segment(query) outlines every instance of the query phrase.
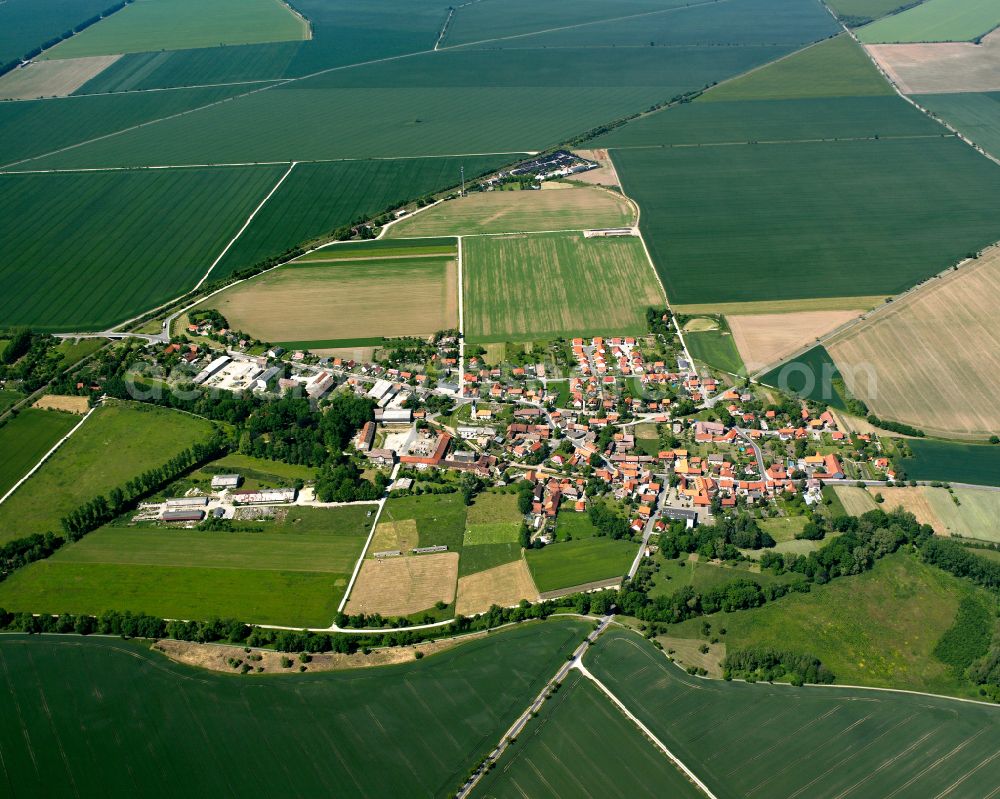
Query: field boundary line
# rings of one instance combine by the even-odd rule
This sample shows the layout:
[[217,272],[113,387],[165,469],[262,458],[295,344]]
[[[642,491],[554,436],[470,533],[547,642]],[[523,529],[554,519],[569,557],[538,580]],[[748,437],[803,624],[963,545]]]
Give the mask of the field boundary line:
[[298,162],[292,161],[287,170],[249,216],[241,227],[209,267],[207,271],[193,288],[192,291],[197,291],[205,282],[214,269],[251,224],[256,216],[264,207],[293,171]]
[[91,416],[98,406],[94,405],[72,429],[56,442],[26,474],[0,498],[0,505],[4,502],[22,485],[39,470],[42,466]]
[[464,301],[463,241],[463,236],[457,236],[457,245],[458,297],[459,332],[459,355],[457,387],[456,393],[459,398],[464,397],[465,351]]
[[710,799],[719,799],[698,776],[689,768],[639,719],[631,712],[617,696],[578,659],[574,662],[572,667],[578,670],[596,686],[615,706],[625,717],[638,727],[643,734],[680,770]]

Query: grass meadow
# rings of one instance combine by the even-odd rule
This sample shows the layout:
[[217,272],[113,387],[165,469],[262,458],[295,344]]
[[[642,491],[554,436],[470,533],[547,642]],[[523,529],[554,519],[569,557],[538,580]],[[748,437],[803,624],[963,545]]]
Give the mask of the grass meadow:
[[61,532],[60,519],[67,513],[98,495],[107,492],[146,470],[160,465],[196,441],[208,439],[212,426],[205,420],[178,412],[146,405],[109,403],[95,411],[83,426],[15,493],[0,508],[0,544],[31,533]]
[[[51,447],[80,421],[80,417],[74,414],[59,411],[28,408],[22,411],[0,428],[0,497],[4,494],[26,474]],[[5,397],[0,396],[0,406]],[[19,395],[12,400],[20,399]]]
[[[474,764],[490,750],[590,628],[581,621],[552,620],[501,631],[410,664],[337,673],[298,674],[259,678],[217,674],[172,663],[140,642],[95,638],[4,636],[0,639],[0,660],[13,678],[0,699],[0,731],[8,783],[17,794],[55,796],[75,792],[125,798],[150,785],[170,786],[166,792],[196,795],[283,792],[301,796],[326,792],[332,784],[364,796],[445,795],[456,791]],[[243,758],[240,768],[219,768],[220,759],[231,758],[237,742]],[[109,770],[93,753],[130,766]]]
[[62,59],[133,52],[173,50],[305,39],[309,36],[308,24],[278,0],[213,0],[209,4],[198,0],[138,0],[130,5],[65,41],[44,54],[45,58]]
[[0,606],[41,612],[98,614],[107,609],[140,611],[168,618],[207,619],[216,616],[237,618],[248,622],[303,626],[326,626],[332,621],[369,530],[368,506],[325,509],[293,508],[283,522],[262,522],[263,532],[208,532],[195,530],[140,527],[99,529],[47,559],[22,570],[0,585]]
[[[258,167],[128,172],[0,175],[0,234],[6,245],[0,264],[0,318],[11,324],[29,324],[37,330],[101,330],[179,295],[192,288],[282,174],[282,167]],[[31,270],[32,282],[21,279],[26,270]]]
[[[703,795],[639,729],[589,680],[578,672],[571,672],[557,694],[544,704],[538,716],[519,737],[519,745],[512,747],[500,763],[482,782],[481,794],[499,799],[546,796],[615,797],[622,799],[649,794],[655,785],[655,795],[681,799],[696,799]],[[600,736],[601,757],[594,757],[595,734]]]
[[601,537],[591,537],[553,544],[540,549],[531,549],[525,553],[535,584],[542,593],[618,577],[626,574],[636,554],[637,546],[631,542]]
[[685,333],[684,339],[693,358],[720,370],[739,375],[747,372],[732,334],[727,325],[722,325],[713,330]]
[[525,340],[595,335],[632,335],[644,332],[646,308],[662,304],[662,292],[638,238],[584,238],[582,234],[564,233],[523,236],[483,236],[463,239],[463,273],[465,297],[465,331],[467,340],[476,343],[492,341]]
[[1000,716],[993,707],[959,704],[950,699],[824,687],[803,687],[704,680],[689,676],[666,659],[665,655],[634,633],[616,630],[606,633],[585,657],[585,665],[720,799],[744,799],[749,796],[790,796],[807,794],[814,797],[931,796],[952,787],[951,795],[972,798],[988,794],[1000,779],[1000,765],[995,757],[995,737],[1000,728]]

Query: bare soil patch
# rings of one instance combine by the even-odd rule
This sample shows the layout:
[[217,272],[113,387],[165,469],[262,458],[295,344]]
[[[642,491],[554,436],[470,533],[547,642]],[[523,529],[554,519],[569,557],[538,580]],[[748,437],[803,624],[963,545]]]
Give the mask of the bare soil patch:
[[802,347],[860,315],[861,310],[818,310],[776,314],[730,315],[727,319],[739,352],[749,372],[754,372],[791,354]]
[[44,409],[48,409],[66,411],[79,414],[86,414],[89,409],[88,397],[68,395],[56,395],[46,394],[41,397],[34,403],[33,407]]
[[867,45],[866,48],[903,92],[908,94],[1000,91],[1000,31],[993,31],[979,45],[967,42]]
[[575,175],[571,178],[573,181],[610,187],[620,187],[620,181],[612,160],[606,149],[597,149],[593,150],[580,150],[574,151],[577,155],[600,164],[599,168]]
[[487,611],[493,604],[505,607],[517,605],[523,598],[532,601],[538,600],[538,593],[526,562],[523,559],[460,578],[458,582],[458,595],[456,607],[456,613],[468,616]]
[[120,58],[122,55],[107,55],[61,60],[36,61],[12,71],[0,77],[0,99],[9,99],[18,100],[68,96]]
[[456,551],[437,554],[364,561],[345,610],[348,614],[379,613],[386,616],[407,615],[429,609],[439,601],[449,604],[455,599],[459,555]]
[[[426,656],[441,652],[485,635],[485,631],[456,638],[450,638],[407,646],[378,648],[365,655],[362,651],[355,654],[326,653],[312,654],[309,663],[302,663],[297,655],[262,649],[253,649],[248,653],[244,647],[212,644],[203,644],[165,639],[154,642],[150,648],[163,654],[175,662],[219,672],[240,673],[241,666],[233,667],[229,660],[243,661],[252,667],[253,671],[247,674],[269,673],[297,674],[304,664],[306,672],[324,672],[392,665],[414,661],[418,652]],[[282,666],[282,658],[292,659],[292,665],[288,667]],[[260,655],[260,660],[250,659]]]
[[879,417],[909,423],[931,434],[970,438],[986,437],[1000,431],[1000,331],[994,321],[1000,298],[1000,248],[993,248],[971,264],[945,274],[826,343],[852,394],[862,399]]

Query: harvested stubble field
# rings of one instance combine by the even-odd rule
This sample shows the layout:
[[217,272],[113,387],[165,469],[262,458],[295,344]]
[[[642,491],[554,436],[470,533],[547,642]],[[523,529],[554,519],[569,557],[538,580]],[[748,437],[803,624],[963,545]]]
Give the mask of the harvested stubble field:
[[309,27],[304,19],[278,0],[152,0],[139,0],[58,45],[44,54],[43,58],[66,59],[88,56],[167,50],[175,50],[303,39],[309,38]]
[[836,485],[833,489],[844,508],[845,512],[851,515],[858,516],[868,511],[878,507],[873,498],[873,494],[863,488],[856,486]]
[[866,48],[904,93],[911,94],[1000,91],[1000,30],[984,38],[981,44],[961,42],[870,45]]
[[393,225],[386,234],[390,239],[417,236],[470,235],[485,233],[507,233],[631,226],[635,220],[635,210],[623,196],[599,188],[567,187],[556,188],[549,186],[539,191],[506,191],[474,192],[420,212]]
[[[579,672],[572,672],[554,697],[545,703],[538,717],[519,738],[519,742],[483,780],[482,795],[500,799],[551,796],[570,796],[591,799],[621,799],[652,795],[674,799],[697,799],[704,796],[638,728],[589,680]],[[595,736],[600,737],[600,756],[595,756]]]
[[211,299],[208,304],[220,311],[235,329],[239,329],[271,342],[319,342],[366,337],[426,336],[438,331],[457,327],[458,288],[456,262],[448,258],[436,256],[414,256],[385,259],[347,261],[342,259],[330,264],[308,261],[285,266],[237,286]]
[[[148,469],[159,466],[193,443],[207,439],[212,431],[210,423],[197,417],[148,405],[112,403],[97,409],[74,435],[16,492],[0,506],[0,543],[34,533],[60,532],[60,517],[99,494],[107,492]],[[80,417],[61,413],[73,426]],[[50,411],[30,411],[34,414],[59,413]],[[55,442],[54,436],[41,454]]]
[[[0,175],[0,237],[5,244],[0,266],[0,316],[7,324],[29,324],[37,330],[101,330],[181,294],[197,282],[252,211],[282,175],[281,167],[264,167],[14,175]],[[32,281],[22,279],[30,270]]]
[[88,397],[72,395],[59,395],[45,394],[34,403],[33,407],[45,409],[65,411],[77,414],[85,414],[89,408],[89,402]]
[[265,522],[263,532],[218,533],[181,529],[143,528],[103,528],[18,573],[0,585],[0,604],[11,609],[35,609],[39,612],[99,614],[107,609],[138,610],[169,618],[204,619],[222,616],[253,622],[288,625],[325,626],[332,620],[367,536],[366,506],[328,509],[294,509],[284,522]]
[[487,611],[492,605],[514,606],[524,599],[534,601],[538,599],[538,590],[535,586],[526,562],[522,558],[518,560],[458,578],[456,613],[467,616]]
[[429,609],[438,602],[449,604],[455,601],[459,556],[456,552],[364,560],[345,609],[348,614],[379,613],[385,616],[404,616]]
[[926,0],[898,14],[891,15],[858,30],[857,35],[860,41],[867,44],[903,42],[956,42],[976,40],[1000,25],[1000,7],[992,0]]
[[730,315],[726,317],[736,345],[749,373],[753,373],[790,355],[798,348],[811,344],[818,338],[861,314],[860,310],[809,311],[773,314]]
[[471,237],[463,240],[466,338],[472,342],[541,339],[593,335],[633,335],[645,331],[645,309],[662,304],[663,293],[638,238],[586,238],[578,233]]
[[36,61],[0,77],[0,99],[33,99],[43,97],[65,96],[71,94],[110,65],[120,57],[116,55],[79,58],[60,61]]
[[[132,797],[149,785],[168,786],[167,792],[180,795],[325,794],[333,784],[359,796],[440,796],[454,792],[544,685],[590,627],[581,621],[553,620],[496,632],[410,664],[352,672],[267,677],[251,685],[230,674],[214,674],[173,663],[143,643],[102,638],[4,636],[0,642],[0,661],[12,678],[0,699],[0,733],[8,782],[16,795],[38,796],[89,795]],[[234,730],[267,730],[267,734],[240,735],[241,768],[219,769],[218,762],[232,755]],[[130,768],[110,769],[93,757],[95,751]],[[155,748],[138,743],[156,739]]]
[[585,655],[586,666],[720,799],[809,796],[824,799],[880,796],[927,797],[946,791],[948,796],[976,799],[988,794],[1000,779],[995,740],[1000,724],[997,708],[957,703],[950,699],[814,686],[807,687],[698,680],[667,661],[665,655],[635,634],[616,630],[607,633]]
[[993,322],[1000,297],[1000,249],[991,250],[977,261],[954,271],[903,298],[826,344],[853,394],[863,400],[879,417],[901,421],[935,434],[965,437],[985,437],[1000,431],[1000,333]]
[[[49,410],[26,409],[0,428],[0,497],[4,494],[25,475],[52,446],[79,422],[79,418],[72,414]],[[0,534],[0,542],[5,541],[4,537]]]

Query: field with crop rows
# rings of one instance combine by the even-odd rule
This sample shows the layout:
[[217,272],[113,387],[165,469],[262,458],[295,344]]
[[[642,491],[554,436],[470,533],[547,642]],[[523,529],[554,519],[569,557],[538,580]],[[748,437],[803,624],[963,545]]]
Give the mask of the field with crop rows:
[[[26,474],[51,447],[80,421],[80,417],[69,413],[28,408],[0,427],[0,497],[4,494]],[[5,409],[4,398],[0,395],[0,409]],[[19,395],[15,395],[13,400],[20,399]]]
[[826,687],[804,687],[701,680],[689,676],[636,634],[615,630],[605,635],[586,655],[585,664],[667,747],[721,799],[809,796],[824,799],[880,796],[927,797],[946,791],[948,796],[978,799],[995,788],[1000,777],[996,740],[1000,727],[1000,715],[994,707],[957,704],[954,700]]
[[370,528],[369,505],[328,509],[294,508],[283,522],[262,522],[263,532],[220,533],[180,529],[144,528],[101,528],[44,561],[30,565],[0,585],[0,605],[9,609],[34,609],[38,612],[99,614],[107,608],[137,610],[168,618],[202,619],[227,616],[252,622],[302,626],[327,626],[332,620]]
[[923,95],[919,96],[919,102],[953,126],[974,142],[996,157],[1000,158],[1000,91],[977,93],[958,93]]
[[933,439],[910,439],[905,442],[913,457],[905,457],[901,462],[909,478],[920,480],[935,480],[961,482],[980,485],[1000,486],[1000,447],[982,444],[965,444]]
[[[517,743],[482,782],[481,795],[502,799],[547,796],[565,796],[624,799],[651,794],[679,799],[696,799],[703,796],[654,744],[589,680],[578,672],[573,672],[522,735]],[[595,736],[600,738],[600,757],[594,755]]]
[[62,59],[110,54],[211,47],[303,39],[308,38],[309,30],[306,22],[286,5],[276,0],[212,0],[206,3],[199,0],[138,0],[45,53],[45,58]]
[[42,6],[32,0],[6,0],[0,7],[0,66],[16,60],[89,19],[100,14],[114,3],[107,0],[54,0]]
[[472,157],[461,159],[444,158],[354,161],[298,165],[218,266],[219,277],[250,266],[267,258],[279,255],[288,248],[331,234],[337,228],[381,213],[460,182],[460,167],[464,165],[467,180],[491,171],[505,163],[505,157]]
[[580,233],[515,236],[493,236],[471,237],[463,240],[463,271],[465,299],[465,329],[467,340],[475,342],[537,339],[593,335],[633,335],[645,331],[645,309],[662,304],[662,292],[638,238],[585,238]]
[[153,406],[112,402],[97,410],[77,432],[14,494],[0,506],[0,544],[31,533],[61,532],[60,520],[65,514],[98,495],[107,492],[148,469],[159,466],[193,443],[206,440],[211,432],[211,424],[199,418]]
[[826,348],[820,344],[760,376],[761,382],[818,402],[824,402],[840,410],[845,410],[845,400],[837,384],[840,375]]
[[893,42],[933,42],[974,41],[1000,25],[1000,8],[991,0],[927,0],[898,14],[891,15],[859,30],[857,34],[861,41],[867,44]]
[[[0,737],[9,784],[17,794],[54,796],[74,792],[126,798],[149,784],[169,785],[169,791],[196,795],[264,792],[323,793],[332,785],[350,786],[349,790],[367,796],[442,795],[456,791],[475,762],[486,754],[582,638],[589,625],[564,620],[526,625],[476,640],[411,664],[353,672],[280,676],[246,685],[245,680],[173,664],[139,643],[92,638],[73,640],[4,636],[0,643],[0,661],[12,679],[0,700]],[[235,734],[244,761],[238,769],[218,768],[219,760],[231,757]],[[92,755],[96,752],[129,768],[109,769]],[[152,737],[159,741],[154,748],[141,743]]]
[[[26,175],[0,175],[0,232],[6,247],[0,258],[0,316],[9,324],[29,324],[40,330],[101,330],[183,293],[197,282],[282,173],[279,167]],[[25,282],[23,275],[30,272],[33,280]]]

